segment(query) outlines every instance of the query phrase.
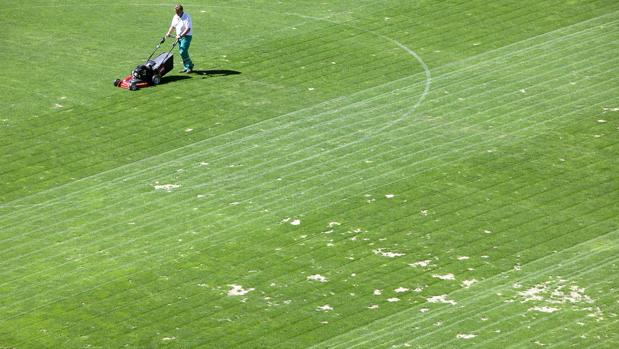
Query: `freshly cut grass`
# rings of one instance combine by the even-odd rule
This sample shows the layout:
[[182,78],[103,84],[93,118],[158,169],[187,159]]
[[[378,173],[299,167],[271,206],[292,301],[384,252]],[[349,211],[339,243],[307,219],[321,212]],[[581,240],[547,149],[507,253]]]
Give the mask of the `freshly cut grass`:
[[[168,5],[115,2],[31,2],[8,2],[0,18],[11,33],[3,38],[3,59],[12,69],[2,71],[0,137],[3,152],[0,161],[0,348],[61,347],[342,347],[587,347],[612,348],[619,344],[617,310],[619,233],[617,139],[619,116],[616,46],[619,42],[619,8],[614,1],[564,2],[473,2],[341,1],[334,4],[291,2],[197,2],[184,5],[193,18],[196,34],[190,50],[199,73],[187,76],[171,72],[162,85],[133,93],[111,85],[141,61],[166,29],[173,10]],[[140,31],[135,31],[135,14],[140,12]]]

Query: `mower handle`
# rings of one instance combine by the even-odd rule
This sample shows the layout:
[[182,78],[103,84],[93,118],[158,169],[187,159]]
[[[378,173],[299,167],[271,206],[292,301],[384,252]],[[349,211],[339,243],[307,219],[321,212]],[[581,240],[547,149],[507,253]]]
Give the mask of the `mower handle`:
[[[150,60],[155,53],[161,46],[164,42],[165,42],[166,38],[164,35],[163,38],[162,36],[159,43],[158,43],[153,51],[150,56],[146,59],[146,63],[145,64]],[[170,49],[170,52],[175,47],[179,40],[177,38],[172,45],[172,49]]]

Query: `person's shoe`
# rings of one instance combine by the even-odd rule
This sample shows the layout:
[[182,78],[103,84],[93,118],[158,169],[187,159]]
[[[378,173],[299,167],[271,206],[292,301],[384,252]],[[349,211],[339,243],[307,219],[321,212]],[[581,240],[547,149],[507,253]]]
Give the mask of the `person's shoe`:
[[193,73],[193,69],[186,69],[185,72],[186,73],[188,74]]
[[178,72],[180,73],[187,73],[188,70],[187,69],[183,69]]

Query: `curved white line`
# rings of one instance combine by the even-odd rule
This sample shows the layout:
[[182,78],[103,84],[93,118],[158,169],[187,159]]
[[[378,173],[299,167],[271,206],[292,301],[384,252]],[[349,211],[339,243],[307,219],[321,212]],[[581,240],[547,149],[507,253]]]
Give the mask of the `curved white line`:
[[[424,90],[422,94],[415,104],[411,108],[411,109],[395,120],[394,120],[366,135],[362,140],[366,140],[371,136],[378,134],[400,122],[412,115],[423,102],[429,93],[431,86],[432,78],[430,70],[426,63],[423,60],[415,51],[396,40],[387,36],[368,30],[344,23],[341,23],[324,18],[302,15],[288,12],[283,14],[285,14],[313,20],[326,22],[337,25],[343,26],[362,32],[370,34],[391,42],[410,55],[414,57],[424,70],[425,78]],[[358,143],[356,142],[347,144],[349,145]]]

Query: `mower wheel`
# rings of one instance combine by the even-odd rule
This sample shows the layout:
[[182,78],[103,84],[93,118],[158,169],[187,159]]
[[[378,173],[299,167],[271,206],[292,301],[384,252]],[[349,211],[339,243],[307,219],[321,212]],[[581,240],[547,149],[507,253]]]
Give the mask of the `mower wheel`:
[[114,86],[117,87],[120,85],[121,81],[120,79],[116,79],[114,82]]
[[134,91],[138,90],[137,84],[135,82],[130,84],[130,88],[128,88],[132,91]]
[[161,81],[161,76],[159,75],[153,75],[152,80],[153,85],[159,85]]

